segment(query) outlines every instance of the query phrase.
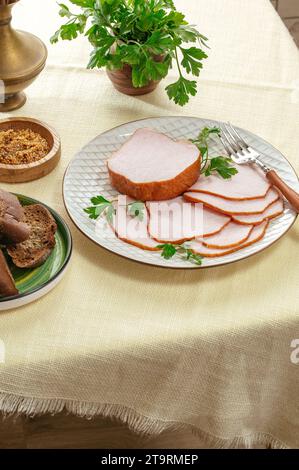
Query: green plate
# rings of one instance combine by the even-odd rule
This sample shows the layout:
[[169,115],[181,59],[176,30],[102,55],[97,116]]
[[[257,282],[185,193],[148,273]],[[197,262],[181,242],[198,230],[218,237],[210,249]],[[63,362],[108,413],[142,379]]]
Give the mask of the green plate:
[[55,236],[56,240],[56,244],[51,254],[42,266],[32,269],[22,269],[15,267],[7,255],[8,263],[20,294],[12,297],[0,297],[0,310],[11,308],[26,304],[47,293],[51,288],[55,286],[62,276],[69,262],[72,251],[72,239],[70,231],[67,225],[61,217],[55,211],[44,204],[34,199],[22,195],[16,194],[16,195],[23,206],[34,204],[42,204],[51,212],[57,224],[57,231]]

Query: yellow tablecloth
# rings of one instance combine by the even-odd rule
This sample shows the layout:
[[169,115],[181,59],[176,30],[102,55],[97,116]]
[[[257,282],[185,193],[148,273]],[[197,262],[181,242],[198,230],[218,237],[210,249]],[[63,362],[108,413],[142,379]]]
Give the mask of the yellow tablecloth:
[[[6,347],[6,362],[0,365],[0,410],[33,413],[67,409],[77,414],[89,416],[100,414],[119,417],[137,431],[155,433],[172,426],[190,426],[211,446],[267,445],[299,447],[299,366],[290,362],[291,341],[299,336],[299,275],[298,224],[278,243],[261,254],[234,265],[207,270],[180,272],[138,265],[109,253],[89,242],[70,222],[74,240],[74,252],[70,270],[59,286],[44,298],[26,307],[0,314],[0,337]],[[138,98],[121,95],[114,90],[103,71],[86,71],[89,47],[85,39],[50,47],[48,39],[59,24],[56,3],[51,0],[23,0],[15,9],[15,25],[37,34],[47,42],[49,49],[47,68],[28,91],[28,101],[24,108],[10,114],[35,117],[46,121],[57,129],[62,138],[63,152],[61,164],[52,174],[36,182],[2,187],[40,199],[54,208],[69,221],[62,200],[62,178],[68,163],[77,150],[99,133],[124,122],[149,116],[188,115],[231,121],[261,135],[284,153],[299,171],[299,61],[298,52],[287,31],[268,0],[178,0],[177,4],[210,40],[209,58],[201,77],[198,96],[182,109],[169,102],[162,86],[152,94]]]

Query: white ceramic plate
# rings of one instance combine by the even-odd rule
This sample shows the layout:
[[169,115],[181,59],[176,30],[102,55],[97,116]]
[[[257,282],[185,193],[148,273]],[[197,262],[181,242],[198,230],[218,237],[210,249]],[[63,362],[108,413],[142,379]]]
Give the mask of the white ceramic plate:
[[[287,232],[296,219],[296,214],[287,203],[284,214],[271,222],[266,234],[262,240],[237,252],[218,258],[205,258],[201,267],[181,259],[177,256],[169,260],[164,260],[159,252],[145,251],[121,241],[115,237],[107,237],[105,230],[105,224],[97,224],[97,231],[95,222],[91,220],[83,210],[86,206],[90,206],[90,198],[100,194],[110,200],[118,194],[111,186],[106,165],[106,161],[112,153],[120,147],[136,129],[144,127],[151,127],[167,134],[175,139],[194,138],[205,125],[210,127],[220,124],[215,121],[189,117],[162,117],[160,118],[149,118],[128,123],[101,134],[84,147],[73,159],[67,169],[64,180],[63,191],[66,208],[75,225],[90,239],[107,250],[132,260],[151,265],[172,268],[190,269],[195,268],[199,269],[227,264],[241,260],[257,253],[270,246]],[[281,153],[268,143],[259,137],[242,129],[238,129],[247,142],[265,155],[264,162],[271,167],[277,170],[284,180],[293,187],[298,189],[298,178],[292,166]],[[223,149],[221,143],[216,140],[210,146],[210,154],[223,155]]]

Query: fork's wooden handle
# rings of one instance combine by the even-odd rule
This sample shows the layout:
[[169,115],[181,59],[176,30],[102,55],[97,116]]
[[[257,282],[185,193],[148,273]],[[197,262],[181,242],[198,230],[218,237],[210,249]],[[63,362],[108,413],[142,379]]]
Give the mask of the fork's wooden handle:
[[266,173],[267,179],[277,188],[278,188],[285,197],[293,207],[296,211],[298,214],[299,212],[299,194],[287,185],[274,170],[271,170]]

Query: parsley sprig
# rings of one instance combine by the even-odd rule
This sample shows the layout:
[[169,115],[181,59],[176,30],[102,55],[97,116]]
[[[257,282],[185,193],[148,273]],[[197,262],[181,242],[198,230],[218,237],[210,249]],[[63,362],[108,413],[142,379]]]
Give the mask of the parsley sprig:
[[128,213],[133,217],[135,217],[139,219],[137,220],[143,221],[144,219],[144,214],[145,206],[143,202],[136,201],[136,202],[129,203],[127,207],[128,209]]
[[193,264],[200,265],[202,264],[202,260],[203,258],[195,253],[189,248],[187,244],[177,245],[167,243],[165,244],[157,245],[157,248],[162,250],[161,255],[164,259],[168,260],[172,258],[176,255],[178,255],[184,260],[192,262]]
[[[114,200],[110,201],[105,198],[101,194],[90,199],[92,206],[83,209],[88,214],[90,219],[96,220],[101,216],[105,216],[108,222],[111,223],[113,222],[113,217],[116,213],[116,210],[113,204]],[[127,210],[130,216],[138,218],[137,219],[143,222],[144,216],[145,206],[143,202],[137,201],[132,202],[127,205]]]
[[116,212],[114,206],[113,207],[113,202],[106,199],[101,195],[95,197],[92,197],[90,200],[93,205],[84,209],[84,211],[88,214],[91,219],[95,220],[99,218],[100,216],[105,215],[109,223],[113,223],[113,216],[114,216]]
[[[59,15],[67,20],[55,33],[50,40],[55,44],[59,39],[70,40],[77,38],[81,33],[86,35],[93,48],[87,68],[97,68],[106,67],[111,70],[122,69],[125,64],[132,67],[132,83],[135,88],[146,86],[151,80],[160,80],[166,77],[173,64],[177,65],[179,77],[176,82],[166,87],[167,95],[177,104],[182,106],[188,103],[190,96],[194,96],[197,92],[197,82],[188,76],[198,77],[203,66],[203,60],[208,57],[203,48],[207,48],[207,38],[200,33],[194,26],[188,24],[183,13],[177,11],[173,0],[67,0],[72,4],[80,7],[81,11],[77,13],[73,12],[66,4],[59,4],[60,8]],[[185,43],[198,43],[188,48]]]
[[221,136],[221,132],[220,128],[216,127],[208,128],[210,127],[204,127],[197,137],[198,138],[190,140],[199,148],[202,156],[202,162],[201,173],[206,176],[210,176],[215,170],[223,179],[230,179],[234,175],[238,173],[238,170],[232,166],[232,160],[227,157],[219,156],[211,158],[209,156],[209,141],[212,136]]

